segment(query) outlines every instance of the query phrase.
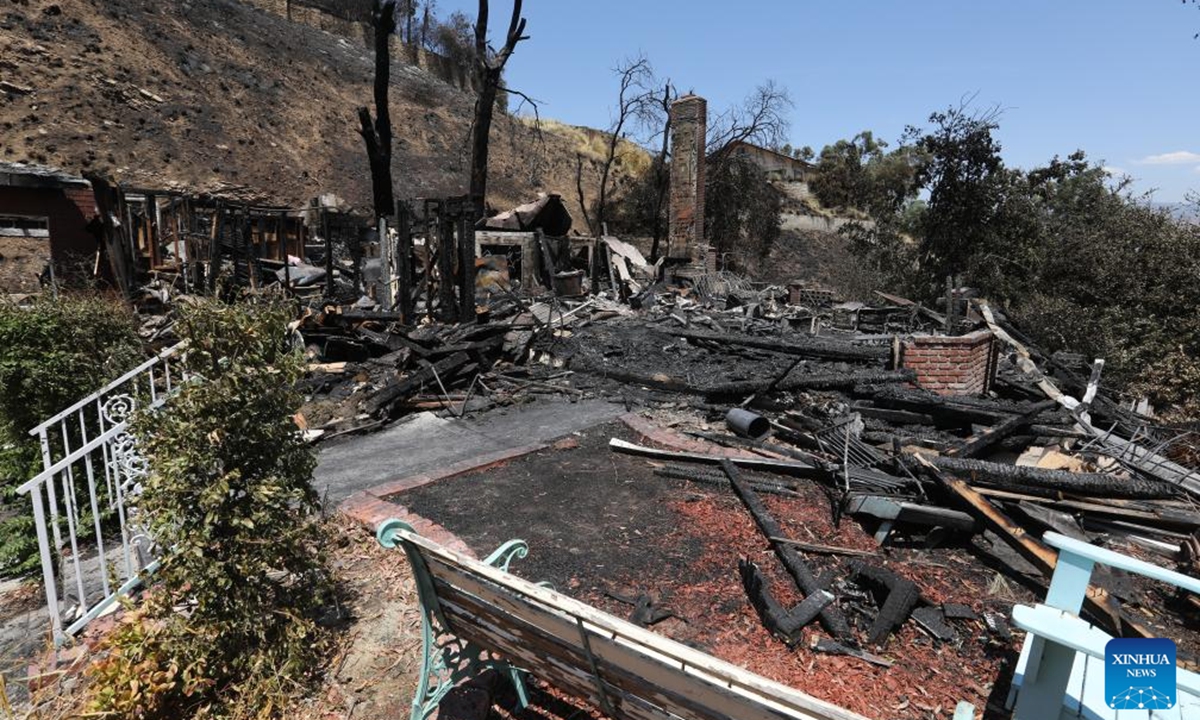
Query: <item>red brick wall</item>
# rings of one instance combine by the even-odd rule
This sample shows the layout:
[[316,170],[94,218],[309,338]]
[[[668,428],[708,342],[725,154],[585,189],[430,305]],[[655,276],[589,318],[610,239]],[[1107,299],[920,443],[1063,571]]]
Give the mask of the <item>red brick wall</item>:
[[96,215],[94,195],[91,187],[37,188],[0,187],[0,214],[10,214],[47,217],[49,221],[49,231],[52,255],[57,265],[68,265],[78,258],[93,259],[97,248],[97,238],[86,230],[87,223]]
[[901,363],[904,368],[911,369],[916,373],[918,385],[943,395],[979,395],[988,391],[994,378],[997,358],[997,349],[992,333],[987,330],[981,330],[967,335],[955,337],[931,336],[918,336],[907,339],[902,343]]

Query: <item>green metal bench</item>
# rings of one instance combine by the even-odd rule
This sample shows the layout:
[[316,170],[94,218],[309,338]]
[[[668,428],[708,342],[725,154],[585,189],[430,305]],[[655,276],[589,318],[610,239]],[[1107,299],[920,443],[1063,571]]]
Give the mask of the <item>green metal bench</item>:
[[454,685],[490,667],[512,677],[522,703],[528,702],[523,678],[527,672],[561,690],[601,708],[612,720],[773,720],[784,718],[815,720],[866,720],[862,716],[805,694],[658,635],[542,586],[508,574],[509,561],[528,555],[524,541],[511,540],[482,562],[433,543],[399,520],[387,520],[378,527],[377,538],[385,548],[403,548],[416,579],[423,620],[423,665],[412,707],[412,720],[425,720]]
[[1110,708],[1104,697],[1105,645],[1112,637],[1078,617],[1094,566],[1098,563],[1167,583],[1200,594],[1200,580],[1102,548],[1054,533],[1045,533],[1044,542],[1059,549],[1058,561],[1045,602],[1036,606],[1015,605],[1012,616],[1014,624],[1027,632],[1008,701],[1016,720],[1053,720],[1069,718],[1085,718],[1089,720],[1200,720],[1200,676],[1181,668],[1177,670],[1177,704],[1170,710],[1118,710]]

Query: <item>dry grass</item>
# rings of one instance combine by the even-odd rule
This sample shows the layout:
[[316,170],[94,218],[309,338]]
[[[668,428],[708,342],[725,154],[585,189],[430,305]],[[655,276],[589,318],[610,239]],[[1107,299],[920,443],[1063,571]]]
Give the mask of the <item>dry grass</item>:
[[[542,132],[554,134],[568,141],[575,154],[593,162],[602,163],[607,155],[610,137],[608,133],[590,128],[567,124],[557,120],[544,118],[540,120]],[[646,149],[626,139],[621,139],[618,144],[615,164],[628,174],[635,175],[645,171],[650,165],[653,157]],[[522,116],[521,121],[531,126],[535,123],[534,118]]]

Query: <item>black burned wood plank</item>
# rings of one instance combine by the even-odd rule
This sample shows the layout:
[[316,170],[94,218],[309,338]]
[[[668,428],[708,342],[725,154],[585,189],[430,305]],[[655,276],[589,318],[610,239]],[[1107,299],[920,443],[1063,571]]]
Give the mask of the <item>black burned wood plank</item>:
[[867,586],[878,593],[886,593],[886,598],[880,605],[880,609],[868,632],[868,643],[875,645],[882,645],[890,634],[907,620],[910,614],[920,600],[920,591],[915,583],[888,569],[857,561],[851,564],[851,579],[858,584]]
[[380,389],[366,404],[367,413],[375,413],[390,408],[393,404],[414,390],[429,382],[436,382],[437,378],[445,379],[452,373],[456,372],[468,364],[471,359],[467,353],[459,352],[414,372],[404,379]]
[[1047,400],[1037,404],[1027,412],[1013,417],[989,428],[985,431],[969,438],[960,445],[945,453],[946,456],[965,458],[975,458],[997,443],[1011,435],[1024,426],[1029,424],[1039,415],[1043,412],[1057,407],[1058,403],[1053,400]]
[[743,558],[739,563],[739,572],[743,587],[751,603],[767,630],[791,647],[798,643],[801,638],[803,629],[817,617],[820,612],[834,600],[833,594],[823,590],[810,595],[791,610],[785,610],[773,596],[765,578],[756,564]]
[[772,379],[730,382],[707,387],[704,393],[711,397],[737,397],[749,395],[772,388],[781,391],[788,391],[804,389],[827,389],[852,388],[859,385],[876,384],[902,383],[915,381],[915,373],[911,370],[808,374],[794,375],[780,379]]
[[695,341],[705,341],[728,345],[739,345],[789,354],[825,359],[855,361],[886,362],[891,356],[891,347],[860,345],[846,342],[817,339],[795,340],[784,341],[779,339],[745,336],[732,334],[667,328],[663,328],[658,330],[666,334]]
[[[768,538],[785,538],[786,533],[766,508],[758,496],[741,478],[737,469],[729,459],[722,459],[721,465],[736,493],[753,517],[761,532]],[[813,594],[825,589],[819,583],[804,559],[794,547],[780,542],[771,542],[774,552],[798,586],[805,595]],[[851,633],[848,623],[836,605],[831,605],[824,608],[820,613],[821,625],[837,638],[849,638]]]
[[1092,497],[1155,499],[1174,497],[1177,493],[1173,487],[1166,483],[1138,478],[1125,478],[1102,473],[1079,473],[953,457],[933,457],[929,459],[937,468],[970,478],[973,484],[1026,491],[1063,492]]

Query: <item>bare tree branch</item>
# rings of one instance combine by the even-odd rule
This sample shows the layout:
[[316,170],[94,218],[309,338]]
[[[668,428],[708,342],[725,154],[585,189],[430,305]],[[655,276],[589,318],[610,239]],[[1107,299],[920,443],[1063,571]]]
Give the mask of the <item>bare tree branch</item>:
[[472,149],[470,195],[478,218],[485,216],[490,132],[493,119],[496,97],[502,86],[501,81],[504,67],[519,42],[529,38],[525,34],[526,20],[521,16],[522,0],[515,0],[504,47],[501,51],[493,53],[488,47],[487,38],[489,14],[489,0],[480,0],[475,30],[476,60],[476,75],[479,89],[472,131]]

